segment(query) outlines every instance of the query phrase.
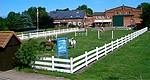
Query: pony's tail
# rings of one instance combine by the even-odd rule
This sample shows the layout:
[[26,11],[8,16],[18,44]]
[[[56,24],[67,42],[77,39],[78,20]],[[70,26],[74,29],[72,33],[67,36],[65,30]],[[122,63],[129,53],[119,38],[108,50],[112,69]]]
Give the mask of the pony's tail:
[[41,42],[40,45],[41,45],[45,42]]

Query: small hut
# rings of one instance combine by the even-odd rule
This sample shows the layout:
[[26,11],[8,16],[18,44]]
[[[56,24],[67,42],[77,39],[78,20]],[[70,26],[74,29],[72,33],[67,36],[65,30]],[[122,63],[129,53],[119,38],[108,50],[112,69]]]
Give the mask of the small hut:
[[15,33],[13,32],[15,31],[0,31],[0,71],[4,71],[8,70],[13,69],[16,61],[14,58],[14,56],[20,46],[20,44],[22,44],[21,38],[20,40]]

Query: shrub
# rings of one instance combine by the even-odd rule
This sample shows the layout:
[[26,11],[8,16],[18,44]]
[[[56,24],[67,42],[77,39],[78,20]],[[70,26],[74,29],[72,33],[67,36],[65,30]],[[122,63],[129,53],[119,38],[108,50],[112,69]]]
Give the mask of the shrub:
[[31,39],[27,41],[22,44],[21,45],[17,52],[15,53],[15,57],[17,60],[17,64],[16,64],[18,68],[19,66],[19,70],[23,68],[26,68],[31,67],[32,63],[33,62],[34,62],[36,58],[35,54],[36,54],[40,51],[41,47],[40,47],[38,42],[32,39]]

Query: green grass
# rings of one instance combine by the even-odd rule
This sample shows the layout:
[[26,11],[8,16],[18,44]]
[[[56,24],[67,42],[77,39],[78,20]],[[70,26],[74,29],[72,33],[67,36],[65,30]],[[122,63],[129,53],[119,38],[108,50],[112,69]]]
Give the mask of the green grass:
[[[112,41],[111,36],[111,31],[106,31],[106,32],[101,34],[101,39],[98,39],[97,35],[97,31],[95,30],[91,31],[90,29],[88,32],[88,36],[77,36],[76,38],[74,35],[74,33],[73,33],[58,35],[58,37],[66,37],[64,36],[68,37],[69,40],[71,37],[74,37],[74,39],[75,39],[77,43],[75,49],[68,49],[69,58],[72,57],[74,58],[80,55],[85,53],[85,51],[90,51],[96,48],[96,47],[100,47],[104,45],[106,43],[108,43]],[[50,51],[51,48],[47,46],[46,49],[46,51],[42,52],[42,54],[37,55],[40,56],[45,56],[49,57],[54,56],[56,57],[56,46],[54,46],[54,51]],[[115,31],[114,32],[114,40],[116,40],[116,39],[126,35],[134,31],[129,31],[123,30],[121,31],[117,30]],[[40,39],[36,39],[39,43],[43,41],[48,41],[44,38],[38,38]],[[66,57],[61,57],[64,58]]]
[[[83,72],[78,74],[70,74],[58,72],[53,72],[36,70],[32,69],[23,69],[27,72],[35,72],[41,74],[59,76],[68,78],[72,80],[99,80],[103,79],[110,80],[114,79],[117,80],[127,79],[144,80],[150,79],[150,56],[149,58],[150,52],[149,46],[150,48],[150,32],[147,32],[132,41],[125,45],[120,49],[119,49],[111,54],[110,54],[102,59],[98,61],[89,67]],[[92,45],[92,43],[91,42],[85,43],[84,44],[85,45],[97,46],[98,42],[99,42],[100,47],[104,43],[110,42],[109,41],[109,39],[99,39],[97,43],[96,45]],[[115,31],[117,36],[114,38],[118,38],[122,35],[128,33],[130,33],[130,31]],[[83,37],[75,37],[75,39],[81,38]],[[88,47],[87,49],[92,49]],[[86,49],[82,48],[80,49],[84,49],[84,50]],[[92,34],[91,32],[89,35]],[[93,40],[97,41],[96,39]],[[92,37],[94,37],[93,35]],[[91,39],[90,37],[89,39]],[[83,42],[82,44],[83,46]],[[117,34],[118,33],[120,34]],[[105,40],[107,41],[104,41]],[[71,53],[71,50],[70,51]]]

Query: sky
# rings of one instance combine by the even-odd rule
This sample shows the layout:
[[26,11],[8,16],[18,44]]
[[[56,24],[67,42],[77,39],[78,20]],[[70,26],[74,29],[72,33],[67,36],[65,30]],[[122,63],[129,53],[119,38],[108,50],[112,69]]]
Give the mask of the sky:
[[19,12],[21,13],[25,11],[26,10],[28,10],[28,8],[33,7],[42,7],[46,8],[46,10],[47,12],[54,11],[57,9],[63,9],[70,8],[68,9],[72,10],[76,9],[78,6],[85,5],[83,4],[87,5],[87,7],[92,9],[94,13],[95,12],[104,12],[105,10],[106,8],[106,10],[121,6],[124,4],[126,6],[134,7],[135,8],[139,5],[144,2],[146,2],[150,3],[150,0],[0,0],[0,17],[7,17],[8,13],[12,11],[17,13]]

